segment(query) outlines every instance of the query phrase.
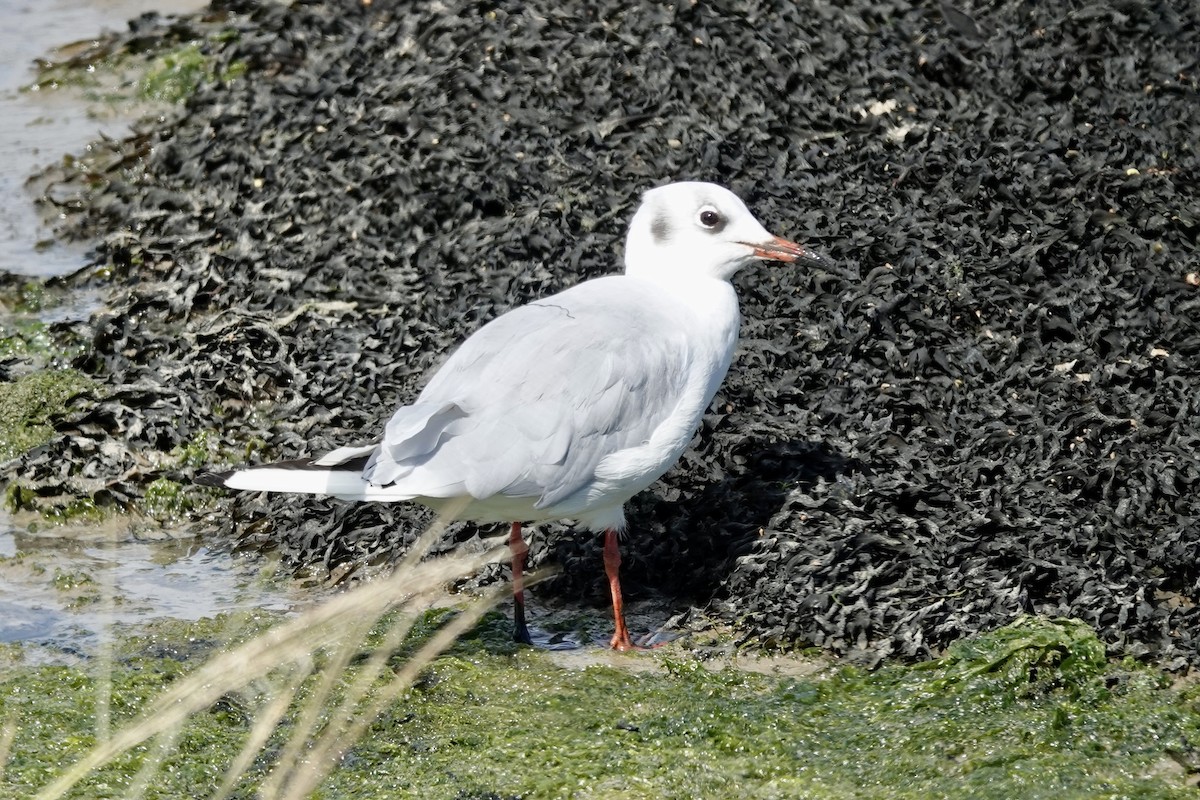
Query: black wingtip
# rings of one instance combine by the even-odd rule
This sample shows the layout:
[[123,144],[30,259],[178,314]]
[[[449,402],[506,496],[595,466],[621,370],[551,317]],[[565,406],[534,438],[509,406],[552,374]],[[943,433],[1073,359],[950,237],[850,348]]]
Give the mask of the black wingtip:
[[199,485],[220,488],[226,488],[226,481],[233,472],[223,472],[219,473],[210,471],[205,471],[194,476],[193,483]]

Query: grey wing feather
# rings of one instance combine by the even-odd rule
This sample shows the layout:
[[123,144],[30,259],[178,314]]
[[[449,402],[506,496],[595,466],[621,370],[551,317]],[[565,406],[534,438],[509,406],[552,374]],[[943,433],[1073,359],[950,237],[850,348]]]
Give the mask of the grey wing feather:
[[651,298],[629,297],[626,284],[601,278],[498,317],[467,340],[433,377],[415,404],[398,409],[365,475],[375,484],[401,483],[424,496],[447,496],[465,492],[478,499],[498,494],[537,498],[537,508],[552,506],[588,485],[600,461],[611,453],[643,443],[676,406],[686,381],[687,343],[671,320],[671,308]]

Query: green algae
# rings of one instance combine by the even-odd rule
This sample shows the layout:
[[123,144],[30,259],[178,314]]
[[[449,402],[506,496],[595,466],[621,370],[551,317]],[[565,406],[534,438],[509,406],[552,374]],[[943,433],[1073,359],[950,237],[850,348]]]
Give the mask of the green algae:
[[[1105,661],[1101,643],[1079,622],[1031,618],[961,643],[940,660],[916,665],[892,665],[873,672],[844,667],[801,679],[711,668],[675,646],[618,659],[660,667],[651,673],[598,664],[572,670],[558,665],[549,653],[511,646],[504,617],[494,613],[428,668],[407,695],[373,724],[315,796],[323,798],[381,797],[832,798],[997,798],[1194,797],[1195,745],[1200,742],[1199,691],[1173,689],[1162,673],[1138,663]],[[94,743],[95,680],[86,670],[62,667],[6,668],[0,675],[0,716],[19,726],[0,783],[0,797],[28,797]],[[114,727],[132,718],[160,691],[234,638],[244,639],[270,622],[268,615],[187,623],[173,622],[121,640],[114,649],[111,708]],[[211,795],[271,693],[266,684],[223,698],[189,720],[144,791],[147,798]],[[73,797],[121,797],[155,747],[135,748],[76,788]],[[393,663],[398,664],[454,613],[436,610],[422,617]],[[260,762],[236,788],[235,796],[252,796],[270,767]],[[272,734],[266,750],[279,746],[297,715],[288,714]],[[352,680],[359,666],[351,665],[343,679]]]
[[69,591],[82,586],[95,584],[95,580],[87,573],[77,571],[73,572],[60,570],[56,570],[52,582],[55,588],[61,591]]
[[237,62],[221,70],[216,69],[214,57],[203,50],[198,43],[192,42],[176,49],[161,53],[148,65],[138,85],[138,95],[142,100],[175,104],[181,102],[194,93],[203,82],[213,82],[228,83],[241,77],[246,71],[246,64]]
[[10,382],[0,383],[0,460],[8,460],[48,441],[54,433],[49,421],[56,414],[61,413],[72,398],[94,389],[95,384],[89,379],[74,369],[36,371]]
[[173,51],[161,54],[151,63],[140,83],[138,92],[143,99],[169,103],[176,103],[193,94],[208,72],[208,60],[198,45],[192,43]]
[[194,434],[189,440],[173,449],[171,455],[178,467],[202,467],[226,455],[219,447],[219,436],[212,431],[202,430]]
[[0,320],[0,359],[22,359],[38,367],[62,368],[85,351],[85,346],[79,336],[69,332],[57,331],[39,319],[24,317],[6,317]]
[[196,506],[196,496],[190,491],[191,487],[164,477],[156,479],[147,486],[140,502],[142,512],[162,524],[182,523]]
[[[161,526],[176,526],[190,521],[192,512],[212,506],[219,491],[160,476],[146,485],[143,496],[123,509],[100,503],[90,497],[40,499],[37,493],[14,482],[5,489],[5,505],[12,512],[32,512],[33,518],[23,520],[34,531],[45,524],[57,526],[84,523],[99,523],[114,519],[115,514],[125,513],[151,520]],[[60,386],[54,382],[55,371],[33,372],[13,384],[0,384],[0,454],[12,458],[49,440],[54,434],[47,420],[64,407],[55,393],[45,391],[46,386]],[[160,459],[159,470],[168,472],[201,466],[219,460],[221,452],[217,438],[207,431],[201,431]],[[73,392],[60,391],[68,398],[95,389],[95,384],[78,373],[63,371],[80,377],[77,390]],[[10,415],[5,404],[10,392],[14,411]]]
[[0,461],[9,460],[48,441],[54,433],[50,421],[65,409],[69,401],[82,394],[96,390],[96,383],[80,372],[68,366],[85,351],[86,345],[79,333],[68,327],[50,325],[35,315],[61,304],[65,298],[61,291],[52,291],[36,280],[0,287],[0,360],[13,363],[6,372],[6,380],[0,383]]
[[180,39],[168,27],[159,32],[160,38],[148,46],[145,38],[128,38],[114,34],[60,48],[52,58],[39,61],[37,79],[25,91],[44,91],[65,88],[77,90],[89,101],[116,107],[134,102],[171,105],[183,102],[203,83],[228,83],[242,77],[248,71],[245,62],[234,62],[221,68],[214,53],[238,35],[235,30],[223,27],[218,23],[198,25],[193,39]]
[[44,282],[37,280],[11,277],[4,281],[9,284],[0,291],[0,308],[10,314],[33,314],[55,306],[62,301],[60,297],[49,291]]
[[[192,512],[213,506],[215,498],[221,495],[219,491],[189,483],[183,483],[167,477],[158,477],[148,485],[136,506],[139,512],[163,525],[181,524],[189,519]],[[162,468],[171,471],[201,468],[228,458],[228,454],[220,446],[218,436],[209,431],[199,431],[187,441],[173,448]]]

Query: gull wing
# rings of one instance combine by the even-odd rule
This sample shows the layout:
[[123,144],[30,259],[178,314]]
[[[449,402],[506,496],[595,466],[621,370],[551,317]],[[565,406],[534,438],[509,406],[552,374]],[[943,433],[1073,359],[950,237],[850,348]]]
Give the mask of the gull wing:
[[373,485],[395,484],[406,492],[429,497],[470,496],[479,500],[496,495],[535,498],[538,509],[551,506],[589,485],[599,463],[609,454],[645,443],[677,407],[688,383],[690,352],[679,309],[639,281],[616,277],[592,280],[553,296],[510,311],[476,331],[438,370],[414,404],[397,409],[364,474]]

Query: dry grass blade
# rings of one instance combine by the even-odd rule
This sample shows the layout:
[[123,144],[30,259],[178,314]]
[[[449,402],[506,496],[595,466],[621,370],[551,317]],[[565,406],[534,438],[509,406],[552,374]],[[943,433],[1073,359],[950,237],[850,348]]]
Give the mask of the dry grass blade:
[[168,755],[175,749],[184,722],[182,720],[171,728],[156,737],[152,751],[132,780],[125,794],[125,800],[141,800],[144,796]]
[[[354,622],[345,638],[335,650],[330,662],[323,667],[320,682],[307,698],[295,726],[297,732],[311,731],[319,727],[321,715],[326,708],[330,697],[354,655],[376,621],[376,617],[368,615]],[[303,748],[307,737],[294,735],[289,740],[276,761],[272,774],[268,777],[260,791],[261,796],[269,797],[277,793],[285,775],[305,756]]]
[[227,769],[220,785],[210,800],[226,800],[233,791],[239,780],[253,764],[255,757],[266,743],[286,713],[304,681],[312,674],[316,663],[310,659],[294,666],[294,672],[280,690],[274,692],[269,702],[256,714],[253,726],[247,739],[238,755]]
[[[321,727],[318,723],[319,714],[327,708],[327,702],[334,686],[341,678],[347,665],[365,636],[365,630],[362,635],[348,638],[335,656],[335,665],[325,670],[323,683],[306,704],[305,712],[295,729],[268,779],[260,789],[262,798],[271,798],[279,795],[285,781],[312,755],[305,751],[313,734]],[[341,705],[341,709],[352,709],[369,690],[387,660],[411,630],[416,619],[415,615],[407,615],[392,626],[383,642],[375,649],[346,692]],[[325,727],[329,730],[337,727],[337,718],[330,720]]]
[[[99,644],[95,662],[97,666],[96,685],[96,741],[106,741],[111,734],[112,672],[113,662],[113,626],[116,591],[114,569],[101,570],[101,584],[99,613],[101,620]],[[110,564],[120,563],[116,553],[117,532],[113,530],[108,532],[104,539],[103,546],[106,552],[105,557]]]
[[5,717],[2,728],[0,726],[0,778],[4,775],[11,749],[17,730],[16,708],[14,705],[9,711]]
[[[292,775],[285,794],[280,796],[286,800],[301,800],[310,796],[352,745],[360,739],[371,724],[410,687],[420,672],[433,660],[480,620],[509,587],[497,587],[486,596],[472,604],[434,634],[426,644],[410,657],[389,683],[374,693],[364,708],[350,702],[343,703],[336,718],[325,729],[307,758]],[[264,794],[265,799],[273,796]],[[297,735],[307,732],[297,731]]]
[[[348,643],[347,630],[361,635],[387,612],[421,597],[439,594],[446,583],[477,571],[487,564],[505,559],[509,552],[504,544],[475,555],[457,554],[418,564],[417,560],[445,529],[441,519],[415,543],[411,554],[390,577],[359,586],[319,605],[233,649],[217,655],[162,693],[140,717],[94,748],[36,795],[37,800],[54,800],[61,797],[89,773],[149,739],[176,729],[191,715],[210,706],[216,700],[282,668],[309,663],[316,652],[326,648],[349,648],[351,653],[362,645],[361,637]],[[479,619],[488,606],[477,604],[445,628],[458,634],[467,620]],[[344,664],[348,656],[340,654],[334,661]],[[293,770],[282,764],[285,779]],[[442,642],[445,638],[440,631],[433,641]],[[252,738],[264,733],[256,726]]]

